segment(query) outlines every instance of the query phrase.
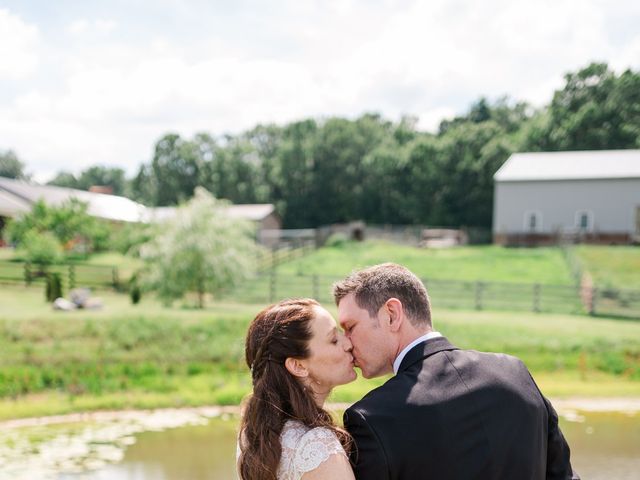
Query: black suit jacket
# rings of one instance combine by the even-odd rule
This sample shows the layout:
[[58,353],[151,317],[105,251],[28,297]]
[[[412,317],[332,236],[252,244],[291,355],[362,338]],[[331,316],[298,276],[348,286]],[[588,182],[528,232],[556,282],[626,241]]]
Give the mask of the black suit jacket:
[[519,359],[507,355],[461,350],[455,347],[443,336],[422,343],[411,349],[404,358],[396,375],[380,387],[372,391],[345,412],[344,425],[354,438],[356,446],[351,458],[357,480],[391,480],[408,479],[468,480],[473,479],[512,480],[568,479],[579,478],[572,473],[569,447],[558,426],[558,417],[551,404],[540,392],[527,369]]

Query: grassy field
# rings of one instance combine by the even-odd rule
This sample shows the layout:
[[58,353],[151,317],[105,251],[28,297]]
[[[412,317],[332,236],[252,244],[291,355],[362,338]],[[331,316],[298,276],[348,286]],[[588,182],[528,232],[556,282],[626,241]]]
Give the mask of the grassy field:
[[354,269],[384,262],[393,262],[405,265],[422,278],[473,281],[535,283],[558,285],[571,285],[573,280],[559,248],[507,248],[496,246],[473,246],[444,249],[423,249],[377,241],[368,241],[360,243],[349,242],[338,246],[322,248],[305,257],[289,262],[278,267],[282,273],[295,274],[314,274],[343,277]]
[[[0,419],[98,409],[214,404],[237,404],[250,389],[249,373],[243,363],[243,341],[247,324],[263,305],[216,304],[202,311],[178,307],[167,309],[148,297],[138,306],[130,305],[126,296],[106,291],[100,293],[106,307],[100,311],[53,312],[43,300],[41,288],[3,287],[0,291]],[[510,353],[521,357],[529,367],[545,393],[550,396],[640,396],[640,322],[595,319],[579,316],[437,310],[434,317],[436,327],[459,347]],[[332,401],[353,401],[383,380],[370,381],[360,380],[335,390]]]
[[574,250],[584,268],[591,274],[596,286],[603,288],[630,289],[640,290],[640,247],[636,246],[593,246],[582,245],[574,247]]

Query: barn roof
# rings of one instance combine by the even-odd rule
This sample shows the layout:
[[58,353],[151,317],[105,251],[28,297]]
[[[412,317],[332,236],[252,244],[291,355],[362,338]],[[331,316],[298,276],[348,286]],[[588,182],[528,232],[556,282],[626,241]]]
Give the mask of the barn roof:
[[510,181],[563,180],[629,178],[640,178],[640,150],[602,150],[596,151],[542,152],[538,153],[517,153],[512,155],[495,174],[494,178],[497,182]]
[[19,204],[20,208],[14,208],[13,212],[7,211],[7,215],[31,210],[31,205],[41,199],[50,205],[58,205],[70,199],[75,198],[88,204],[88,213],[96,217],[109,220],[131,222],[138,222],[144,218],[145,210],[144,206],[125,197],[47,185],[38,185],[23,181],[0,177],[0,210],[9,209]]
[[[48,185],[38,185],[23,181],[0,177],[0,216],[7,216],[12,217],[18,214],[29,212],[33,204],[40,199],[44,200],[48,205],[58,205],[71,198],[75,198],[88,204],[88,213],[95,217],[116,221],[135,222],[161,221],[174,216],[177,211],[176,207],[148,207],[122,196],[99,193]],[[227,211],[230,217],[256,221],[260,221],[275,212],[274,204],[242,204],[228,206]]]

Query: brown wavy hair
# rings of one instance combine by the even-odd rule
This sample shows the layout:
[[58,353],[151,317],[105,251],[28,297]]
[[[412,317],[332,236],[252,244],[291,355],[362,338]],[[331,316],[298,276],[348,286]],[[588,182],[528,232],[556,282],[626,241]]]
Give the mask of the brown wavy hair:
[[285,360],[289,357],[303,359],[310,356],[308,344],[312,336],[311,322],[319,303],[312,299],[293,299],[282,301],[266,308],[257,315],[249,327],[246,339],[245,357],[252,374],[253,392],[245,403],[240,429],[241,452],[238,466],[240,478],[244,480],[276,480],[282,450],[280,436],[286,420],[296,420],[310,428],[324,427],[334,431],[347,453],[353,444],[350,434],[337,426],[328,412],[316,404],[311,391],[285,369]]

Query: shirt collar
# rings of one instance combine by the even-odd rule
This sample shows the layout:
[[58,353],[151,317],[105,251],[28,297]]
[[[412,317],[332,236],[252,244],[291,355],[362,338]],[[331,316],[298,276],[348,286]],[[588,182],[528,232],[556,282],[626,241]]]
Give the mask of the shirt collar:
[[393,364],[393,370],[394,374],[397,374],[402,361],[408,352],[414,347],[420,343],[435,338],[441,337],[442,336],[439,332],[433,331],[417,338],[405,347],[396,358]]

